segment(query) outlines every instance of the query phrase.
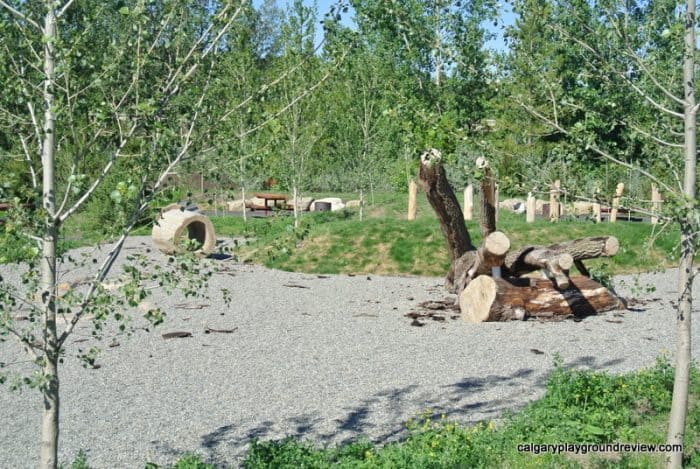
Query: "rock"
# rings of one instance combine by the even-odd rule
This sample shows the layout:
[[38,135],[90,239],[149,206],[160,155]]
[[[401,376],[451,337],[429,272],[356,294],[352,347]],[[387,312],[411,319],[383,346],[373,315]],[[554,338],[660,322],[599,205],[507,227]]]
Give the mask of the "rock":
[[245,207],[252,209],[261,209],[265,207],[265,199],[264,199],[257,197],[253,197],[251,198],[246,200],[245,203]]
[[589,202],[577,201],[573,203],[573,211],[574,215],[591,215],[593,211],[593,203]]
[[351,201],[346,202],[345,206],[348,207],[359,207],[360,205],[360,200],[349,200]]
[[499,208],[508,210],[512,211],[516,211],[516,207],[525,206],[525,201],[521,199],[513,198],[511,199],[506,199],[499,202]]
[[245,201],[242,199],[239,199],[235,200],[226,202],[227,210],[230,211],[234,212],[239,211],[243,211],[243,210],[245,206]]
[[[300,211],[307,211],[311,210],[311,207],[314,201],[313,197],[298,197],[296,202],[297,210]],[[289,208],[293,208],[293,202],[290,200],[287,204]]]

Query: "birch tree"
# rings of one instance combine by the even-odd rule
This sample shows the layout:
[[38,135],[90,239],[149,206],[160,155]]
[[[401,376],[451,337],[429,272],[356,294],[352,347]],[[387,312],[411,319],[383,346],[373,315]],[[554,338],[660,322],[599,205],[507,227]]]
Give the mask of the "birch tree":
[[[680,227],[681,238],[679,250],[676,363],[672,405],[666,443],[678,445],[683,443],[686,422],[691,351],[692,290],[695,274],[693,260],[697,251],[700,229],[700,211],[696,195],[697,173],[695,74],[697,51],[695,1],[660,0],[651,2],[620,2],[604,0],[592,3],[573,0],[551,4],[563,20],[549,23],[547,27],[561,45],[579,57],[580,68],[573,67],[567,72],[578,78],[573,83],[578,91],[572,93],[560,88],[551,98],[547,109],[519,100],[520,105],[555,131],[578,145],[587,153],[642,175],[662,189],[672,208],[665,215]],[[598,130],[605,128],[622,128],[655,149],[649,162],[624,148]],[[682,467],[683,452],[678,450],[668,456],[668,467]],[[624,115],[616,111],[630,101],[639,111]],[[663,172],[653,171],[657,164],[667,167]],[[548,73],[543,63],[542,76]],[[563,120],[562,113],[571,113]]]
[[[225,47],[227,36],[247,2],[231,0],[208,2],[140,0],[92,2],[84,0],[46,0],[22,1],[0,0],[0,75],[4,91],[0,101],[0,133],[5,141],[2,150],[2,165],[11,164],[25,175],[17,183],[30,186],[7,189],[6,194],[29,193],[37,203],[34,211],[15,200],[4,227],[26,243],[28,269],[19,286],[0,278],[0,340],[13,340],[31,359],[34,369],[17,371],[0,362],[0,381],[16,386],[25,384],[38,390],[43,400],[40,445],[40,468],[56,468],[59,442],[60,387],[59,370],[67,340],[81,320],[90,315],[94,329],[99,332],[108,317],[125,327],[126,309],[139,303],[149,291],[144,284],[179,285],[187,292],[202,279],[198,266],[183,259],[168,267],[152,266],[150,270],[137,262],[125,268],[124,283],[117,292],[108,292],[103,283],[113,266],[130,230],[146,212],[175,167],[190,157],[198,141],[211,130],[202,126],[202,116],[220,110],[209,108],[206,99],[210,88],[212,64]],[[92,259],[91,275],[79,289],[62,296],[57,285],[61,275],[72,263],[59,253],[58,244],[68,221],[82,210],[112,176],[118,181],[112,193],[113,210],[124,214],[116,242],[105,256]],[[163,321],[163,311],[150,307],[145,317],[155,324]],[[94,350],[79,355],[87,363],[94,362]],[[18,319],[19,312],[29,320]]]

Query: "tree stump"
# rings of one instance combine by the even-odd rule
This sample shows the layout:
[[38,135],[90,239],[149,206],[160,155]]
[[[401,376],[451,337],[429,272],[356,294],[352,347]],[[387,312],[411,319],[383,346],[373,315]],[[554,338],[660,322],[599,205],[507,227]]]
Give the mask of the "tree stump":
[[496,230],[496,193],[495,183],[489,163],[485,158],[481,157],[476,160],[476,166],[483,171],[480,187],[480,227],[482,238],[486,238],[488,235]]

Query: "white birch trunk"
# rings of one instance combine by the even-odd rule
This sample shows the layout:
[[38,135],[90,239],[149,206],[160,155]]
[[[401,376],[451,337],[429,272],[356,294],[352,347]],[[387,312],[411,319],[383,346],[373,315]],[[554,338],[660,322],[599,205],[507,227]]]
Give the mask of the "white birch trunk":
[[243,203],[243,215],[244,223],[248,222],[247,221],[247,209],[245,205],[245,202],[246,192],[245,188],[242,184],[241,189],[241,191]]
[[298,196],[298,192],[297,187],[295,184],[293,187],[293,207],[294,225],[294,229],[298,229],[299,225],[299,221],[298,206],[297,202]]
[[[695,252],[693,241],[693,227],[688,218],[693,216],[692,202],[695,198],[696,191],[697,161],[695,83],[695,71],[696,35],[695,0],[687,0],[685,28],[685,47],[683,77],[685,95],[684,112],[684,126],[685,130],[684,143],[685,168],[684,173],[684,194],[687,198],[685,204],[687,212],[683,215],[684,219],[681,225],[681,255],[679,265],[679,297],[677,317],[677,342],[674,387],[667,439],[668,444],[683,444],[688,406],[688,397],[691,355],[691,327],[693,270],[693,260]],[[681,468],[683,460],[683,451],[676,451],[668,456],[667,467]]]
[[59,385],[58,370],[59,348],[56,324],[56,306],[55,302],[56,268],[57,222],[54,168],[55,168],[55,140],[54,77],[55,73],[54,52],[54,43],[56,36],[56,19],[52,0],[48,0],[44,3],[47,10],[44,21],[44,71],[45,77],[43,89],[44,114],[42,152],[43,184],[42,202],[46,213],[43,241],[42,256],[40,263],[41,277],[41,296],[44,307],[45,364],[42,369],[48,381],[41,390],[43,399],[40,452],[40,468],[53,469],[57,467],[58,438],[59,434]]
[[364,194],[363,189],[360,189],[359,200],[360,200],[359,205],[359,221],[363,221],[364,200]]

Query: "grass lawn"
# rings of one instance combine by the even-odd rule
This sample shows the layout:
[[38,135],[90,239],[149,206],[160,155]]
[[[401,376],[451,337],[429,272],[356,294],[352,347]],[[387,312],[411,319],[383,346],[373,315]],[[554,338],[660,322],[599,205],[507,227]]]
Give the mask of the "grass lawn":
[[[367,207],[365,219],[360,222],[358,208],[329,213],[303,213],[300,229],[294,230],[291,217],[287,214],[244,221],[239,217],[212,217],[217,233],[226,236],[243,236],[248,240],[239,244],[233,251],[242,259],[284,270],[318,273],[362,273],[443,276],[450,265],[444,239],[437,219],[424,197],[419,198],[419,215],[415,221],[405,221],[405,202],[402,196],[383,196]],[[546,220],[538,220],[532,224],[527,224],[523,216],[502,209],[499,216],[498,229],[506,233],[511,241],[512,249],[527,245],[544,245],[589,236],[614,235],[620,240],[620,250],[615,257],[586,261],[592,271],[605,275],[655,270],[673,266],[677,261],[679,238],[678,229],[655,227],[647,223],[624,222],[596,224],[590,221],[571,219],[553,223]],[[480,244],[478,221],[469,221],[467,226],[474,244]]]
[[[247,222],[237,216],[210,216],[218,235],[245,238],[232,250],[241,259],[284,270],[318,273],[348,273],[399,274],[443,276],[449,267],[448,254],[438,221],[424,195],[419,194],[417,220],[406,221],[406,196],[402,194],[378,194],[366,206],[364,219],[360,222],[357,208],[330,213],[307,212],[302,214],[300,228],[294,229],[291,214],[284,213],[264,218],[249,218]],[[615,257],[586,261],[593,274],[600,276],[660,269],[676,265],[679,247],[679,236],[677,228],[654,227],[648,223],[625,222],[596,224],[590,221],[570,219],[551,224],[548,220],[538,220],[532,224],[526,224],[524,216],[501,209],[497,228],[509,236],[513,249],[526,245],[542,245],[589,236],[614,235],[620,240],[620,250]],[[59,244],[61,251],[107,239],[83,213],[68,221]],[[17,261],[29,257],[34,244],[18,238],[14,233],[0,233],[0,263]],[[478,221],[466,223],[474,245],[480,244]],[[142,226],[132,233],[139,235],[150,235],[150,226]],[[345,201],[356,197],[352,194],[339,194]],[[319,198],[326,194],[313,194]]]

